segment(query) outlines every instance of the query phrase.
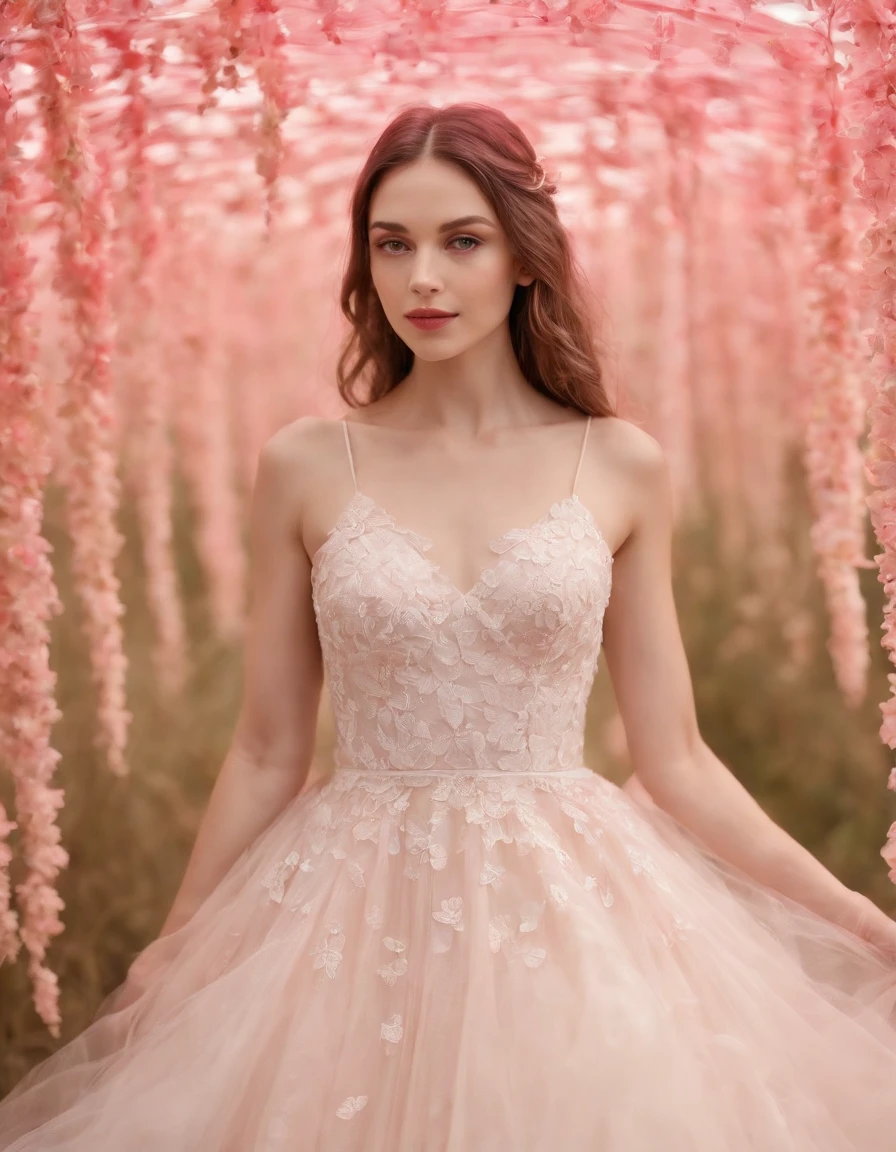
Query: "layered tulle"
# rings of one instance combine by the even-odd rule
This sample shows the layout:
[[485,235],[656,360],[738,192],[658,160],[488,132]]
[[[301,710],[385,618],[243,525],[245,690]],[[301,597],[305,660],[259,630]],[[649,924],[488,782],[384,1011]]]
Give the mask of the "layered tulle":
[[30,1074],[0,1106],[0,1147],[6,1152],[150,1152],[508,1152],[891,1152],[896,1140],[896,971],[859,939],[746,878],[705,851],[669,816],[594,773],[543,775],[365,773],[340,771],[299,796],[237,862],[188,925],[147,947],[87,1030]]

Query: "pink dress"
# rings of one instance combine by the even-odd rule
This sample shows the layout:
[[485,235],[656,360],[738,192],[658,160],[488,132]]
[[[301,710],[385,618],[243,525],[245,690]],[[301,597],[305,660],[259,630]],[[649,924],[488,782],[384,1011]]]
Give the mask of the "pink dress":
[[303,791],[241,856],[188,925],[148,946],[88,1029],[25,1077],[0,1106],[0,1149],[9,1152],[600,1152],[894,1152],[896,1141],[896,970],[860,940],[726,866],[660,809],[638,800],[582,763],[586,704],[598,661],[612,572],[612,554],[575,489],[532,524],[492,541],[495,561],[464,594],[427,557],[430,541],[402,526],[358,487],[313,561],[314,604],[338,737],[335,774]]

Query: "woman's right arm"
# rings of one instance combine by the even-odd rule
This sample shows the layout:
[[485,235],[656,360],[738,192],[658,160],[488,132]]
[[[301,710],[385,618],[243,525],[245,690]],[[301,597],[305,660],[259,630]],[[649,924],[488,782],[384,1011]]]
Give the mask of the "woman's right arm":
[[252,578],[251,604],[244,644],[242,701],[233,739],[209,799],[183,879],[160,936],[176,930],[189,920],[247,847],[269,826],[304,784],[312,762],[322,684],[322,662],[311,594],[311,567],[300,533],[298,465],[309,436],[310,420],[303,418],[280,430],[264,446],[260,454],[251,506],[250,539]]

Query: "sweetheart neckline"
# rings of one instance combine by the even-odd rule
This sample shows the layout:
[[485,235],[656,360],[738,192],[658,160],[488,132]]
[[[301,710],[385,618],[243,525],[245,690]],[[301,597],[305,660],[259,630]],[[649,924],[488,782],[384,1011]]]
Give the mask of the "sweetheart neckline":
[[[419,543],[419,551],[434,576],[438,579],[458,598],[466,604],[475,598],[481,586],[489,575],[496,570],[501,561],[496,561],[482,568],[473,585],[467,592],[461,591],[440,565],[436,564],[427,554],[433,546],[433,540],[422,533],[401,524],[388,510],[357,487],[352,495],[345,504],[321,544],[310,558],[312,589],[315,585],[321,558],[342,526],[354,502],[359,498],[367,502],[370,510],[374,509],[384,516],[393,530]],[[545,512],[527,526],[512,528],[488,542],[489,551],[498,553],[500,547],[510,536],[527,534],[535,530],[555,515],[554,509],[570,504],[580,509],[593,530],[611,568],[613,563],[613,554],[590,509],[574,493],[551,504]]]

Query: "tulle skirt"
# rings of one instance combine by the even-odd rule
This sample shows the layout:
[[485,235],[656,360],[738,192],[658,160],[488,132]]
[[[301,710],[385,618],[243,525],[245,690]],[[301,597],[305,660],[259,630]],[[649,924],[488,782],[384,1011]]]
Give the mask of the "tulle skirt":
[[0,1105],[0,1150],[15,1152],[641,1152],[892,1152],[896,1144],[896,969],[856,937],[749,879],[713,856],[662,810],[589,770],[541,775],[338,772],[303,791],[241,857],[187,925],[147,946],[87,1029],[28,1074]]

